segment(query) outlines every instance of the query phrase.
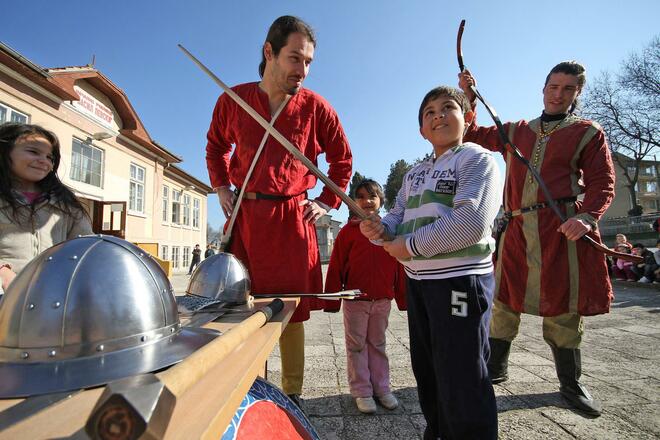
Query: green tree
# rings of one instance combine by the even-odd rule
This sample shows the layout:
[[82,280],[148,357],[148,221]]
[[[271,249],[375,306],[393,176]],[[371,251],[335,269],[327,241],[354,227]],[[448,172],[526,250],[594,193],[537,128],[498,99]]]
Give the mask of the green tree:
[[348,193],[351,198],[355,198],[355,189],[358,184],[363,180],[365,179],[365,176],[360,173],[356,171],[353,176],[349,186],[349,193]]
[[396,196],[402,185],[403,179],[406,173],[411,169],[412,165],[408,164],[404,159],[398,160],[390,166],[390,172],[384,187],[385,199],[384,208],[389,211],[393,206],[396,199]]

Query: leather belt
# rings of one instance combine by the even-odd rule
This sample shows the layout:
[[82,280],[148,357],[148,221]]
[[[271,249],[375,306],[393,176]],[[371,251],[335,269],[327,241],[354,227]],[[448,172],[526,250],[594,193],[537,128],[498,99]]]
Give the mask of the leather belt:
[[[533,211],[539,210],[550,206],[547,202],[542,202],[526,207],[516,210],[504,212],[504,216],[509,218],[513,217]],[[569,197],[553,200],[557,204],[565,204],[574,202],[578,199],[574,196]]]
[[[245,191],[243,195],[244,199],[255,200],[288,200],[297,196],[293,195],[277,195],[267,194],[255,192],[249,192]],[[240,191],[240,188],[236,188],[234,192],[237,196]]]

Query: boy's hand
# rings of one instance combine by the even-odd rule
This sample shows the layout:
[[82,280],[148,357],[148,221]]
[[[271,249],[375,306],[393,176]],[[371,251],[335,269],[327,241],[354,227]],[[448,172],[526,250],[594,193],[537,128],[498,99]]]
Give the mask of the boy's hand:
[[459,86],[463,91],[466,95],[470,102],[471,103],[475,102],[476,96],[469,87],[473,86],[476,87],[476,79],[472,75],[468,69],[465,69],[464,71],[458,74],[459,82]]
[[402,236],[398,236],[392,241],[387,241],[383,242],[383,247],[385,251],[398,260],[403,261],[407,261],[411,259],[412,255],[408,251],[406,245],[406,239]]
[[385,227],[381,222],[380,216],[373,214],[366,219],[360,222],[359,226],[360,230],[364,236],[371,240],[378,240],[382,239],[385,231]]

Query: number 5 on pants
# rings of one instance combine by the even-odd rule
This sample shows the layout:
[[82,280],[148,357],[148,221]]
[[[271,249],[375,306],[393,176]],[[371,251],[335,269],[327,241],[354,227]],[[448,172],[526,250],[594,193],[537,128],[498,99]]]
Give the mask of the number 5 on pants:
[[460,317],[468,317],[467,309],[468,310],[466,299],[467,300],[467,292],[452,291],[451,303],[452,307],[452,315]]

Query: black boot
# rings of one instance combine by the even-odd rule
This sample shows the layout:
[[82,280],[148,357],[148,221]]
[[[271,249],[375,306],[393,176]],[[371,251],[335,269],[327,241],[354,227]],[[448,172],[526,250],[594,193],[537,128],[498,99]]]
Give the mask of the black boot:
[[287,394],[287,396],[294,404],[300,408],[303,413],[305,413],[304,412],[302,404],[302,400],[299,394]]
[[508,378],[508,359],[512,342],[500,339],[489,338],[490,350],[490,356],[487,363],[488,372],[492,384],[497,384],[506,381]]
[[592,397],[584,385],[579,382],[581,375],[581,353],[579,349],[559,348],[551,346],[553,352],[557,374],[560,384],[560,393],[568,402],[576,408],[592,416],[600,416],[602,407],[600,403]]

